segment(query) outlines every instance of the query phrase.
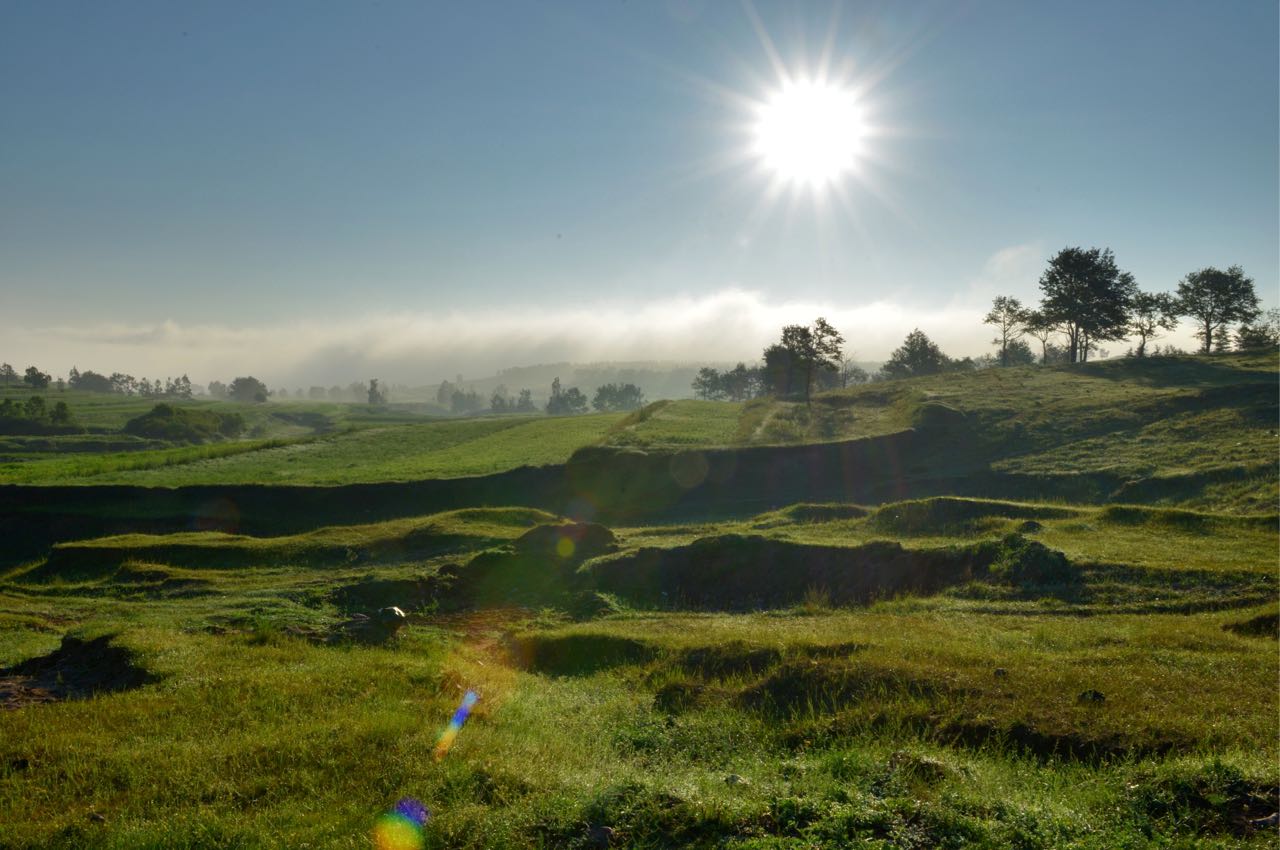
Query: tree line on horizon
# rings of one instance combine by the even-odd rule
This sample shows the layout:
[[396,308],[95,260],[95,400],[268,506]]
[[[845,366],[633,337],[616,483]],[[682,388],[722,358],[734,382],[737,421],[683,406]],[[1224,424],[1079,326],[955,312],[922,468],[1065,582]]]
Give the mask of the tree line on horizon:
[[[644,394],[640,387],[632,383],[609,383],[598,386],[589,403],[587,396],[577,387],[564,388],[558,376],[552,382],[548,399],[542,410],[549,415],[573,415],[587,413],[589,407],[599,412],[615,412],[635,410],[645,404]],[[458,383],[443,381],[437,393],[437,401],[456,414],[470,414],[486,412],[484,399],[474,390],[463,390]],[[489,396],[487,413],[533,413],[538,411],[530,389],[523,387],[515,397],[510,396],[505,385],[498,385]]]
[[[75,390],[164,400],[193,398],[197,392],[187,375],[165,381],[142,379],[118,372],[107,375],[72,367],[67,380],[56,379],[32,365],[22,375],[20,385],[33,390]],[[634,383],[608,383],[598,386],[591,401],[576,386],[564,390],[558,377],[552,381],[549,400],[540,409],[551,416],[585,413],[590,407],[599,412],[628,411],[637,409],[645,403],[644,392]],[[529,388],[523,388],[513,397],[504,385],[498,385],[486,401],[474,390],[464,390],[460,375],[456,383],[444,380],[436,392],[437,404],[457,415],[518,413],[528,414],[540,411]],[[287,389],[271,391],[264,382],[252,376],[240,376],[228,383],[212,380],[203,394],[212,399],[254,403],[288,399],[290,395]],[[389,393],[376,377],[367,382],[353,382],[346,387],[312,386],[306,394],[299,388],[294,395],[298,399],[365,402],[372,406],[386,405],[390,400]],[[27,426],[38,427],[43,424],[68,425],[71,421],[68,407],[61,401],[54,407],[58,412],[56,421],[48,423],[43,398],[34,397],[26,406],[13,402],[0,409],[0,416],[14,421],[28,419]],[[0,381],[6,389],[19,381],[18,373],[9,363],[0,364]]]
[[[1241,350],[1273,349],[1280,344],[1280,310],[1268,310],[1264,320],[1253,281],[1236,265],[1224,270],[1204,268],[1184,276],[1173,293],[1149,293],[1139,290],[1133,275],[1118,268],[1111,249],[1067,247],[1052,258],[1039,281],[1042,297],[1039,307],[1026,309],[1016,297],[998,295],[982,322],[996,327],[995,354],[952,359],[919,328],[912,330],[876,373],[870,374],[843,355],[844,337],[821,317],[812,326],[790,325],[783,328],[780,340],[764,349],[761,362],[750,367],[743,362],[726,371],[704,366],[691,383],[696,398],[738,401],[764,396],[803,398],[808,403],[813,391],[847,387],[851,384],[1000,366],[1086,362],[1092,353],[1107,354],[1098,344],[1134,338],[1138,344],[1126,353],[1132,357],[1184,353],[1170,346],[1162,350],[1150,345],[1185,317],[1194,320],[1201,353]],[[1041,343],[1039,358],[1026,340],[1027,335]]]
[[[997,296],[982,322],[995,327],[996,354],[951,358],[919,328],[913,330],[874,375],[844,357],[844,337],[821,317],[810,326],[784,326],[779,341],[765,348],[758,365],[737,364],[728,371],[702,367],[691,383],[696,398],[738,401],[764,396],[811,398],[813,392],[873,381],[990,367],[1085,362],[1095,353],[1107,354],[1100,344],[1134,338],[1137,344],[1126,353],[1135,357],[1182,351],[1151,345],[1185,317],[1194,321],[1201,353],[1274,347],[1280,343],[1280,310],[1270,310],[1263,316],[1254,283],[1237,264],[1224,270],[1208,267],[1187,274],[1172,292],[1141,292],[1132,274],[1119,269],[1111,249],[1066,247],[1051,258],[1038,283],[1043,297],[1036,308],[1025,307],[1015,296]],[[70,389],[160,399],[190,399],[200,391],[187,376],[149,380],[118,372],[107,375],[73,367],[65,381],[30,365],[21,376],[9,363],[0,364],[0,381],[6,389],[16,382],[31,390]],[[598,387],[591,401],[577,387],[563,388],[556,377],[543,411],[551,415],[633,410],[645,404],[642,390],[634,383],[608,383]],[[523,387],[514,397],[500,384],[486,400],[475,391],[463,389],[460,375],[457,382],[443,381],[435,395],[439,405],[457,415],[538,412],[530,390]],[[345,386],[297,388],[293,398],[384,405],[391,395],[377,378]],[[291,398],[288,389],[271,390],[254,376],[240,376],[227,384],[214,380],[205,387],[208,398],[254,403]],[[22,415],[17,407],[5,408],[10,418]],[[1026,339],[1039,341],[1038,356]]]

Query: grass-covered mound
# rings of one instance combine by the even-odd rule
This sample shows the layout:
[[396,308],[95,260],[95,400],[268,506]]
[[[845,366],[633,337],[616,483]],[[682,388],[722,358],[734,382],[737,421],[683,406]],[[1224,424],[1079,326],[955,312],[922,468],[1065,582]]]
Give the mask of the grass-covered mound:
[[926,499],[891,503],[878,509],[871,518],[871,525],[883,531],[904,535],[916,535],[925,534],[933,536],[965,532],[985,528],[982,521],[1013,519],[1036,521],[1079,516],[1079,510],[1066,507],[981,499],[969,499],[950,497],[935,497]]
[[909,593],[928,594],[985,576],[994,563],[1013,565],[1004,569],[1018,582],[1037,583],[1045,577],[1034,570],[1018,572],[1024,561],[1046,557],[1069,571],[1066,558],[1035,543],[1023,540],[1020,548],[1010,551],[994,545],[905,550],[898,542],[879,541],[853,547],[807,545],[757,536],[726,535],[699,539],[686,546],[646,548],[614,558],[596,560],[585,568],[595,589],[620,596],[635,605],[672,609],[717,610],[758,610],[789,607],[814,598],[832,604],[862,603]]
[[[970,749],[1009,747],[1041,757],[1080,760],[1139,757],[1160,753],[1193,753],[1214,747],[1257,746],[1274,753],[1274,644],[1223,631],[1229,612],[1176,618],[1110,615],[1097,617],[1004,617],[953,610],[951,617],[887,605],[871,611],[740,615],[677,614],[601,621],[533,630],[518,636],[523,655],[535,669],[554,674],[593,672],[603,666],[640,668],[643,681],[655,697],[669,682],[685,683],[680,690],[699,695],[692,703],[711,713],[727,708],[758,712],[778,722],[781,738],[800,751],[867,734],[920,734]],[[1232,676],[1202,678],[1208,664],[1225,666]]]
[[219,532],[191,532],[168,534],[130,534],[54,545],[45,563],[23,574],[23,581],[72,580],[101,577],[130,562],[216,568],[290,566],[310,568],[415,562],[453,553],[483,549],[517,537],[538,524],[556,520],[552,515],[529,508],[462,509],[429,516],[364,525],[327,527],[300,534],[271,537],[257,537]]
[[552,605],[579,613],[583,606],[593,607],[590,578],[579,574],[578,568],[586,559],[614,551],[618,540],[610,529],[594,523],[567,522],[536,525],[506,545],[479,554],[465,564],[448,569],[443,577],[442,603],[449,609],[461,609],[519,605],[530,607]]
[[[1275,642],[1251,621],[1275,613],[1275,571],[1243,566],[1274,551],[1275,529],[1261,520],[976,500],[904,508],[941,524],[898,534],[855,505],[808,503],[750,519],[611,529],[522,508],[473,509],[363,526],[329,527],[281,538],[186,533],[168,540],[245,559],[242,567],[149,539],[148,553],[180,564],[128,562],[87,582],[35,581],[22,569],[0,576],[0,666],[49,657],[63,635],[110,628],[157,684],[0,713],[0,816],[6,844],[19,848],[367,846],[372,821],[402,796],[420,798],[434,812],[423,837],[428,848],[961,846],[1006,847],[1271,846],[1264,826],[1276,785]],[[395,638],[376,646],[316,638],[389,604],[410,612]],[[395,553],[417,533],[419,544],[455,534],[487,549],[421,562]],[[431,758],[441,728],[469,688],[481,698],[445,760]],[[897,574],[962,580],[893,596]],[[299,554],[369,552],[368,558],[317,569]],[[871,601],[831,591],[875,578],[891,588]],[[1148,552],[1149,567],[1096,555]],[[137,549],[138,537],[101,541],[101,549]],[[700,611],[672,611],[689,598],[706,600]]]
[[127,434],[139,437],[177,442],[206,442],[214,440],[235,438],[241,435],[245,428],[244,418],[237,413],[222,413],[214,410],[184,407],[166,403],[156,404],[152,410],[125,423],[122,430]]

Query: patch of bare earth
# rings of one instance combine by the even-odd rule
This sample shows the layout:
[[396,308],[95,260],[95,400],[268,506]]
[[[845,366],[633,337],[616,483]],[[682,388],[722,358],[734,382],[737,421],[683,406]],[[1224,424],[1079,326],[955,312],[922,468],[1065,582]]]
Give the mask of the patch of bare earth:
[[123,647],[112,645],[112,634],[88,640],[65,635],[59,648],[51,653],[27,660],[8,668],[0,668],[0,707],[11,709],[63,700],[84,698],[97,694],[131,689],[155,681],[155,677],[136,663],[132,653]]

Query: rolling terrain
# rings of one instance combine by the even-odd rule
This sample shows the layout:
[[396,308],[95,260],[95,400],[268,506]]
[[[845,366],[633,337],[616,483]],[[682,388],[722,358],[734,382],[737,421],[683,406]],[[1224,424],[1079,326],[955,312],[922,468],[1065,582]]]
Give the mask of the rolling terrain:
[[[305,430],[200,446],[83,447],[104,434],[4,444],[0,512],[0,847],[367,847],[373,820],[399,797],[416,796],[434,812],[423,834],[428,847],[1278,847],[1280,797],[1277,357],[1273,354],[1104,361],[1065,368],[1017,368],[871,384],[796,402],[657,402],[629,415],[381,421],[396,414],[317,407]],[[434,760],[437,735],[467,689],[481,697],[451,753]],[[365,618],[390,605],[408,613],[401,628],[372,633]]]

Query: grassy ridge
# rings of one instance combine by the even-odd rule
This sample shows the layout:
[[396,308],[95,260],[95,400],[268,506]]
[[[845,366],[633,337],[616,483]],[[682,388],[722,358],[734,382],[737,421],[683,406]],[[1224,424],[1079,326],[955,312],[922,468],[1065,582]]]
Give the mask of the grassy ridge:
[[0,465],[0,482],[38,484],[131,484],[147,486],[270,483],[322,485],[490,474],[525,465],[544,465],[564,462],[576,447],[595,441],[618,417],[616,413],[568,418],[504,418],[438,421],[419,424],[373,427],[327,436],[281,441],[237,442],[181,449],[69,457],[45,457]]
[[[894,540],[908,549],[926,549],[993,540],[1015,532],[1065,553],[1075,562],[1191,573],[1274,574],[1278,519],[1276,515],[1239,515],[1134,506],[1097,507],[940,497],[863,508],[852,505],[799,505],[741,520],[679,525],[654,525],[616,529],[620,542],[628,549],[682,547],[709,536],[738,535],[817,546],[854,547],[877,541]],[[283,564],[315,561],[344,564],[380,552],[412,559],[415,548],[431,550],[438,541],[469,539],[484,545],[515,537],[535,524],[550,522],[553,515],[534,509],[468,509],[361,525],[326,527],[299,534],[261,537],[212,531],[163,534],[127,534],[56,545],[51,554],[54,560],[99,556],[114,565],[130,559],[178,565],[195,558],[239,564]]]
[[[876,384],[820,395],[812,406],[766,399],[741,404],[690,401],[658,402],[634,414],[555,418],[508,418],[439,421],[389,426],[361,420],[359,430],[284,445],[258,444],[246,449],[221,449],[238,457],[210,457],[167,450],[106,454],[87,461],[30,452],[17,445],[0,460],[0,481],[36,484],[81,483],[129,483],[156,486],[260,483],[335,484],[492,474],[520,466],[563,463],[576,449],[596,445],[663,451],[733,446],[790,445],[892,434],[913,427],[964,435],[948,453],[950,464],[1026,476],[1102,476],[1137,488],[1120,501],[1147,501],[1250,512],[1275,511],[1275,459],[1279,443],[1275,386],[1278,358],[1266,355],[1107,361],[1073,367],[997,369]],[[327,406],[350,408],[341,418],[325,413],[334,426],[356,424],[357,406]],[[923,414],[949,410],[956,419],[941,430]],[[269,405],[279,416],[305,405]],[[299,428],[274,418],[280,428]]]
[[0,475],[4,475],[4,483],[37,484],[55,481],[66,483],[86,483],[116,474],[160,470],[267,450],[302,445],[314,439],[305,437],[293,439],[249,440],[126,452],[94,453],[35,452],[25,454],[18,461],[0,462]]

